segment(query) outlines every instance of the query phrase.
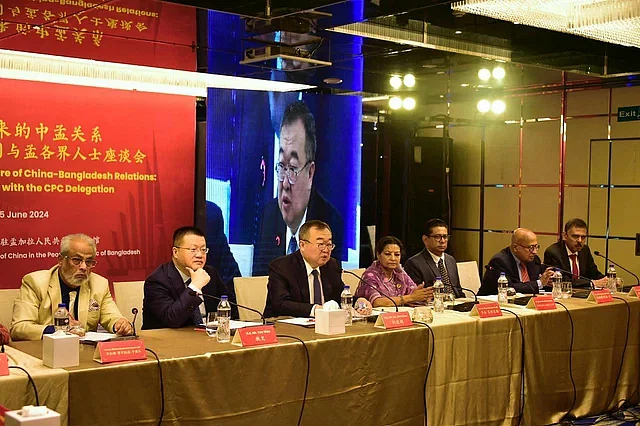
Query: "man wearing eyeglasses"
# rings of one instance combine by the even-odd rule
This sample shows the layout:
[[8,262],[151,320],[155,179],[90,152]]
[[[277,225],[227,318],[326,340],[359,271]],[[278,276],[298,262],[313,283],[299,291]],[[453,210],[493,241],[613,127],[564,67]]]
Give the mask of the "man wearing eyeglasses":
[[[172,260],[160,266],[146,278],[144,285],[143,318],[142,329],[177,328],[187,326],[200,326],[204,325],[203,318],[208,312],[217,312],[218,299],[223,295],[227,295],[231,301],[235,303],[235,292],[224,285],[220,276],[215,268],[206,264],[208,250],[204,233],[196,227],[187,226],[176,229],[173,235]],[[238,315],[237,307],[232,303],[232,318],[237,319]]]
[[501,272],[505,273],[509,286],[514,288],[518,293],[537,294],[549,283],[553,273],[553,268],[543,268],[537,253],[540,247],[537,237],[532,231],[524,228],[518,228],[512,234],[511,244],[492,257],[487,266],[478,295],[497,295],[497,281]]
[[108,331],[123,335],[133,334],[132,324],[121,314],[111,296],[107,279],[92,272],[96,264],[96,244],[92,238],[84,234],[73,234],[62,237],[58,264],[51,269],[33,272],[24,276],[18,298],[15,300],[11,328],[11,335],[14,340],[40,340],[44,334],[54,333],[53,316],[60,303],[65,303],[70,313],[70,326],[79,326],[75,329],[80,335],[83,331],[96,331],[99,324]]
[[266,205],[263,213],[259,239],[255,246],[253,269],[253,275],[266,275],[269,263],[275,258],[295,252],[299,246],[299,231],[301,224],[315,219],[327,222],[333,231],[333,240],[338,247],[333,254],[338,260],[346,260],[346,250],[343,244],[344,223],[342,217],[335,207],[324,198],[313,186],[316,169],[315,157],[316,153],[316,139],[315,120],[305,103],[300,100],[288,105],[284,113],[280,130],[280,141],[279,158],[274,171],[278,179],[278,188],[277,197]]
[[425,248],[419,253],[408,259],[404,266],[405,270],[414,282],[419,285],[424,283],[425,287],[430,290],[429,298],[433,298],[433,285],[437,277],[440,276],[445,286],[445,291],[454,293],[456,297],[464,297],[464,293],[460,287],[460,282],[455,259],[454,257],[444,252],[447,248],[449,239],[448,228],[447,224],[440,219],[431,219],[425,223],[422,238]]

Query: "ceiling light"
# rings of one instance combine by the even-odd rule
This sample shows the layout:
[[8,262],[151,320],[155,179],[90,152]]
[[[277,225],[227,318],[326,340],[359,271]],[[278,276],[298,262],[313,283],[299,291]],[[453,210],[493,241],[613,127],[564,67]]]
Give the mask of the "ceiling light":
[[415,81],[416,83],[415,76],[412,74],[406,74],[404,77],[403,82],[405,86],[410,88],[415,86]]
[[391,77],[389,81],[391,86],[395,89],[399,89],[402,85],[402,80],[399,76],[395,76],[395,75]]
[[326,78],[322,81],[326,84],[333,85],[341,84],[343,81],[342,79],[335,77],[327,77],[329,78]]
[[506,73],[503,67],[495,67],[491,73],[494,79],[500,80],[504,78],[506,74]]
[[444,98],[444,95],[441,95],[438,97],[443,98]]
[[491,105],[491,110],[493,113],[498,115],[503,113],[506,109],[506,105],[504,101],[500,100],[495,100]]
[[470,85],[467,83],[463,83],[462,82],[461,87],[467,87]]
[[455,34],[458,35],[462,34],[462,31],[458,30],[457,31],[456,29]]
[[411,97],[408,97],[404,99],[402,103],[403,108],[407,110],[412,110],[415,108],[416,104],[416,103],[415,99]]
[[390,99],[388,95],[380,95],[382,96],[363,97],[362,100],[363,103],[381,101]]
[[491,108],[491,103],[489,100],[483,99],[477,103],[477,110],[481,113],[487,113]]
[[401,98],[397,97],[393,97],[389,99],[389,107],[394,110],[396,110],[402,107],[402,102]]
[[490,70],[486,68],[483,68],[478,71],[478,78],[483,81],[487,81],[491,78],[491,74],[492,75]]

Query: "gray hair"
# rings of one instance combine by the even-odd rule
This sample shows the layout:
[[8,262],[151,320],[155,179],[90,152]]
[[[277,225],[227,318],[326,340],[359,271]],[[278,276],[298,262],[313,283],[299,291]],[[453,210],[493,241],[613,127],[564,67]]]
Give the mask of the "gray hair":
[[60,255],[68,255],[70,248],[71,242],[77,240],[83,241],[87,243],[92,249],[95,256],[97,250],[95,240],[87,235],[82,233],[78,233],[74,234],[70,234],[65,236],[61,239],[60,248]]

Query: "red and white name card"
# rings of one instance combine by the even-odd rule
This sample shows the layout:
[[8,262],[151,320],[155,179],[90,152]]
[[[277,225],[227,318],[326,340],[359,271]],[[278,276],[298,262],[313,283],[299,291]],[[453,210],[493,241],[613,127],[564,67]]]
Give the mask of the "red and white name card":
[[232,343],[234,345],[244,347],[249,347],[265,345],[278,343],[274,325],[264,325],[262,326],[244,327],[236,330]]
[[0,353],[0,376],[5,376],[9,375],[8,360],[7,354],[5,353]]
[[98,342],[93,358],[96,361],[100,363],[107,363],[140,360],[145,360],[147,359],[144,342],[141,340],[135,339],[137,340],[126,340],[118,341]]
[[502,316],[502,312],[498,303],[496,302],[488,302],[484,303],[476,304],[470,312],[469,316],[477,316],[481,318],[485,318],[498,317]]
[[602,289],[600,290],[592,290],[587,300],[599,304],[611,302],[614,301],[611,292],[607,289]]
[[413,323],[409,314],[406,310],[402,312],[388,312],[379,314],[374,327],[382,328],[387,329],[395,329],[411,327]]
[[627,296],[640,298],[640,286],[636,286],[632,287],[628,294],[629,295]]
[[539,295],[530,299],[526,307],[532,309],[540,311],[553,310],[557,309],[556,303],[551,295]]

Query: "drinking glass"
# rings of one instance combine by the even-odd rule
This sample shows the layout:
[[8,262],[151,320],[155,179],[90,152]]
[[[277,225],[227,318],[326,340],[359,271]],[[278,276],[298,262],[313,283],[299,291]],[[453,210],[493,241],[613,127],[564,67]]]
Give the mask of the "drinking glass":
[[433,315],[432,308],[427,306],[419,306],[414,309],[413,315],[414,313],[414,321],[418,322],[429,323],[433,322]]
[[214,337],[216,336],[217,326],[217,312],[210,312],[208,313],[207,314],[207,318],[206,322],[205,327],[206,332],[209,337]]
[[562,287],[562,298],[564,299],[571,298],[572,296],[572,282],[570,281],[564,281],[561,283]]
[[624,279],[620,277],[617,277],[616,280],[616,288],[617,292],[623,292],[624,283]]

